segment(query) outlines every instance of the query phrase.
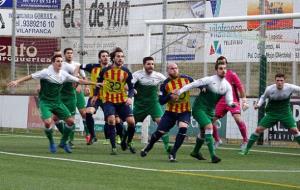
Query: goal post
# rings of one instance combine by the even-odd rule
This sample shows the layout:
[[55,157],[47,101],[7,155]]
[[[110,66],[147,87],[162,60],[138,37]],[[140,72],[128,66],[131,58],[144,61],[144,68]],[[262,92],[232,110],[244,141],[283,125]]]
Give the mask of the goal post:
[[[274,83],[274,76],[276,72],[284,72],[287,76],[287,81],[291,83],[300,84],[300,79],[298,71],[300,68],[300,46],[299,42],[300,34],[300,27],[294,27],[293,22],[299,23],[300,13],[286,13],[284,14],[273,14],[225,17],[195,18],[166,19],[152,20],[145,20],[145,28],[144,39],[145,47],[144,56],[149,56],[161,49],[167,49],[167,62],[174,62],[178,64],[181,73],[187,74],[197,79],[214,73],[214,69],[213,64],[217,57],[223,55],[228,58],[231,68],[238,74],[245,85],[248,97],[258,98],[263,90],[258,87],[264,82],[268,85]],[[260,70],[260,61],[263,56],[267,58],[264,68],[267,72],[266,79],[261,79],[259,74]],[[166,34],[167,38],[167,43],[165,47],[162,47],[161,38],[163,24],[168,27]],[[266,36],[262,36],[259,31],[262,26],[258,21],[265,21],[263,23],[266,28]],[[162,63],[160,52],[153,56],[158,64]],[[179,38],[187,33],[182,26],[188,27],[191,29],[188,35],[183,39]],[[249,133],[254,131],[257,121],[251,121],[252,128]],[[260,55],[260,48],[266,48],[265,55],[261,55]],[[243,114],[250,119],[251,112]],[[265,42],[265,47],[260,47],[261,41]],[[232,132],[226,131],[226,136]],[[193,91],[191,95],[197,95]],[[232,23],[241,23],[242,28],[239,24]],[[144,124],[143,128],[148,127]],[[144,136],[149,134],[141,134]]]

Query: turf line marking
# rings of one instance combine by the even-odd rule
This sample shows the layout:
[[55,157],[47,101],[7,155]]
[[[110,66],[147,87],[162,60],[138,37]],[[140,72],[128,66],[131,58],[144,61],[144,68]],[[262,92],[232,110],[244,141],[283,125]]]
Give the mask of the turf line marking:
[[[92,164],[96,165],[100,165],[109,166],[128,169],[138,170],[145,171],[161,172],[168,173],[182,175],[196,176],[209,178],[216,179],[231,181],[242,182],[246,183],[257,184],[273,186],[289,188],[294,189],[300,189],[300,186],[291,185],[287,184],[283,184],[270,182],[267,182],[255,180],[249,180],[237,178],[229,177],[219,176],[204,174],[183,172],[179,171],[165,170],[146,168],[127,166],[123,165],[113,164],[98,162],[79,160],[64,158],[51,157],[43,156],[32,155],[16,153],[6,152],[0,151],[0,154],[8,155],[12,156],[16,156],[32,158],[36,158],[52,160],[66,161],[78,163]],[[207,170],[202,170],[205,171]]]
[[[269,151],[259,150],[251,149],[250,153],[250,155],[252,151],[253,152],[266,153],[270,154],[287,155],[296,156],[300,156],[300,154],[298,153],[289,153],[283,152]],[[19,137],[30,138],[34,138],[43,139],[47,137],[42,136],[36,136],[20,135],[3,134],[0,134],[0,136],[5,137]],[[240,148],[234,148],[224,147],[220,147],[217,149],[226,150],[235,150],[240,151]],[[85,139],[82,139],[80,138],[76,140],[82,141],[85,141]],[[181,145],[184,146],[193,146],[195,145],[191,145],[185,144],[187,145]],[[60,139],[60,137],[53,137],[56,139]],[[207,147],[202,147],[205,148]],[[101,140],[100,141],[101,143]]]
[[164,170],[162,171],[179,172],[236,172],[253,173],[300,173],[300,170],[229,170],[231,169],[227,170],[216,169],[214,170],[204,170],[206,169],[201,170],[185,169],[175,169],[173,170]]
[[177,174],[183,175],[194,176],[204,177],[213,179],[217,179],[230,181],[245,182],[245,183],[258,184],[272,186],[288,188],[293,189],[300,189],[300,186],[298,186],[286,184],[277,183],[269,182],[254,180],[241,179],[237,178],[230,177],[218,176],[205,174],[191,173],[184,172],[168,171],[160,171],[163,172]]

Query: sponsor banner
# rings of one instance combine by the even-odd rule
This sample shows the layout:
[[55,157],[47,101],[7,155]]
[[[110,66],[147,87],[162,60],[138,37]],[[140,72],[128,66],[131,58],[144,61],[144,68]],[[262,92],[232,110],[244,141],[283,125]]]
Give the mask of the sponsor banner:
[[28,8],[45,9],[60,9],[61,0],[17,0],[17,8]]
[[28,112],[27,127],[30,128],[40,128],[44,126],[44,125],[40,117],[38,97],[36,96],[29,96],[28,108]]
[[[276,14],[293,13],[293,0],[265,0],[265,14]],[[267,29],[284,29],[293,28],[293,19],[284,19],[282,20],[267,20],[266,23]],[[248,0],[247,16],[248,15],[258,15],[260,14],[259,7],[259,0]],[[258,28],[260,24],[259,21],[248,21],[247,23],[247,27],[249,30],[253,30]]]
[[194,17],[197,18],[203,18],[205,15],[205,1],[200,1],[196,3],[191,6],[191,11]]
[[[16,41],[16,60],[15,60],[17,64],[50,64],[51,62],[51,57],[53,50],[57,49],[61,45],[59,43],[59,39],[55,38],[17,38]],[[11,62],[11,38],[9,37],[0,37],[0,64],[7,64]]]
[[[114,38],[85,38],[84,43],[84,49],[85,53],[84,58],[84,62],[85,64],[90,63],[94,63],[98,62],[98,52],[101,50],[108,50],[110,53],[114,48],[118,47],[122,48],[126,57],[125,63],[127,64],[128,56],[127,58],[128,53],[127,44],[128,38],[126,37],[116,37]],[[65,39],[61,39],[61,49],[67,48],[70,47],[74,49],[74,52],[76,52],[80,51],[80,39],[76,38],[63,38]],[[74,53],[74,61],[75,60],[79,61],[79,55],[78,53]]]
[[[50,11],[24,10],[17,10],[16,29],[16,36],[30,36],[57,37],[61,37],[61,15],[60,11],[54,11],[48,12]],[[0,30],[2,35],[6,35],[10,36],[12,33],[12,10],[2,10],[1,13],[5,27]]]
[[[289,129],[284,128],[284,127],[281,122],[278,122],[276,125],[269,129],[268,138],[269,140],[278,141],[293,141],[294,137],[288,130]],[[294,99],[292,100],[291,101],[291,107],[293,114],[293,116],[299,129],[300,129],[299,125],[300,123],[300,100],[298,99]]]
[[[129,17],[128,19],[130,1],[126,0],[112,1],[108,0],[104,1],[92,0],[88,0],[84,2],[86,7],[85,14],[85,34],[89,36],[98,36],[119,35],[123,35],[128,33]],[[62,33],[65,35],[78,36],[80,35],[80,25],[81,27],[80,18],[80,6],[79,1],[71,0],[66,0],[62,2],[62,11],[63,29]]]
[[[260,57],[259,50],[259,31],[248,31],[246,32],[216,32],[205,35],[205,60],[208,62],[214,62],[221,55],[229,58],[231,62],[258,62]],[[268,61],[273,62],[288,62],[292,61],[299,60],[300,45],[299,44],[300,30],[274,30],[266,32],[266,41],[265,48],[266,54]]]
[[0,9],[3,8],[12,8],[12,2],[14,1],[10,0],[0,0]]

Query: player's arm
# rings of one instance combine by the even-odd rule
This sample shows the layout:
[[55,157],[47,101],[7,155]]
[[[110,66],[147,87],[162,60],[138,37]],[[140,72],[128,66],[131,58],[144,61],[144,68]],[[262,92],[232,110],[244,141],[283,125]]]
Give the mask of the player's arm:
[[257,102],[254,106],[254,109],[257,109],[261,107],[266,101],[267,98],[268,100],[269,95],[270,87],[267,87],[263,95],[262,94],[258,102],[258,104]]
[[128,76],[126,80],[126,81],[128,88],[128,97],[126,101],[127,106],[128,105],[131,105],[132,103],[132,98],[134,95],[134,87],[132,82],[133,78],[131,72],[127,71],[128,72]]
[[295,85],[293,84],[289,84],[290,88],[292,88],[293,93],[300,93],[300,86]]
[[227,90],[225,96],[226,104],[231,107],[235,107],[236,105],[233,101],[233,93],[231,85],[227,82],[224,84],[226,84],[226,88]]
[[12,81],[7,84],[8,87],[17,87],[17,86],[19,83],[27,81],[33,79],[39,79],[43,78],[47,76],[47,71],[48,70],[44,69],[43,70],[35,72],[36,73],[31,74],[16,80]]
[[162,105],[166,104],[169,100],[171,100],[172,93],[168,93],[166,90],[166,86],[167,82],[166,80],[163,84],[162,83],[160,87],[159,98],[159,103]]
[[88,80],[79,78],[69,74],[70,73],[66,73],[67,77],[67,80],[71,82],[78,82],[79,84],[90,85],[95,85],[100,87],[102,84],[100,83],[93,82]]
[[249,108],[249,104],[247,102],[246,94],[244,86],[241,81],[237,74],[234,73],[232,76],[232,78],[239,92],[239,96],[240,94],[242,105],[241,103],[243,111],[247,110]]
[[[104,74],[106,70],[107,69],[103,69],[100,73],[98,78],[97,79],[97,83],[103,83],[104,79]],[[94,94],[93,92],[94,96],[94,97],[98,97],[100,89],[100,87],[96,86],[96,88],[94,88]]]
[[209,84],[210,80],[210,78],[209,77],[205,77],[194,81],[193,82],[186,85],[179,90],[177,94],[180,96],[181,94],[194,88],[197,88],[205,86]]

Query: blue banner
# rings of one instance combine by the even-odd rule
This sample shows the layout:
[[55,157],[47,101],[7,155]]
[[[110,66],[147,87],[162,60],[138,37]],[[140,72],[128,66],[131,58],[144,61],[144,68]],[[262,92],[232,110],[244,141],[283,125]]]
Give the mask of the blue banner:
[[12,0],[0,0],[0,8],[12,8]]
[[17,0],[17,8],[30,8],[47,9],[60,9],[61,5],[61,0]]
[[195,54],[170,54],[168,55],[167,56],[167,61],[180,61],[191,60],[195,60]]

